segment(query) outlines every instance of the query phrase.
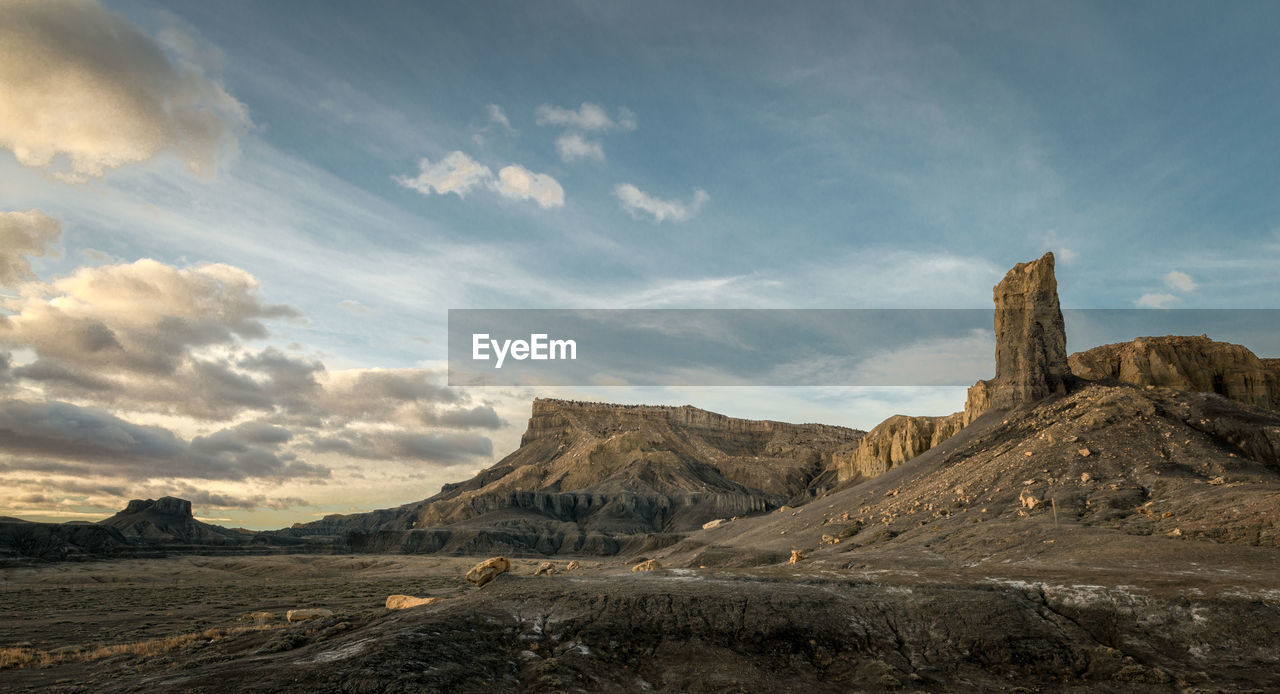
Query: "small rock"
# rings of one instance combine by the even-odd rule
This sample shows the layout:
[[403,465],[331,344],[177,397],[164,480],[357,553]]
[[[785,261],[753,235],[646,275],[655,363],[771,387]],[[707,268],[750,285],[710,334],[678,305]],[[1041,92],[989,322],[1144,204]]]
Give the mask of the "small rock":
[[1081,448],[1078,452],[1080,456],[1085,457],[1089,457],[1092,453],[1090,449],[1086,447],[1087,448]]
[[721,518],[706,522],[702,525],[702,529],[707,530],[715,528],[721,525],[726,522],[726,519]]
[[804,559],[802,550],[797,549],[793,549],[790,557],[786,564],[793,565],[798,563]]
[[334,616],[332,610],[321,608],[304,608],[287,611],[286,618],[289,623],[294,623],[308,620]]
[[253,621],[256,626],[262,626],[268,622],[276,618],[276,614],[268,611],[257,611],[244,614],[238,618],[238,621]]
[[495,579],[499,575],[510,570],[510,562],[505,557],[497,556],[476,564],[472,569],[468,571],[465,577],[467,581],[481,587]]
[[1213,485],[1221,485],[1225,483],[1225,480],[1223,476],[1219,476],[1209,480],[1208,484]]
[[397,610],[433,604],[442,600],[438,597],[434,597],[424,598],[399,594],[387,596],[385,604],[386,609],[393,610]]
[[580,568],[579,562],[575,560],[568,562],[565,568],[569,571],[576,570]]
[[552,575],[555,571],[555,565],[551,562],[548,561],[540,563],[533,575]]
[[824,534],[821,538],[821,544],[837,544],[840,542],[840,538],[829,534]]
[[1092,480],[1092,476],[1087,472],[1082,473],[1080,478],[1082,483],[1087,483]]
[[1029,457],[1033,456],[1034,454],[1033,452],[1028,450],[1029,451],[1024,451],[1024,456]]
[[637,564],[632,567],[632,572],[647,572],[659,570],[663,567],[661,565],[656,559],[651,559],[644,561]]

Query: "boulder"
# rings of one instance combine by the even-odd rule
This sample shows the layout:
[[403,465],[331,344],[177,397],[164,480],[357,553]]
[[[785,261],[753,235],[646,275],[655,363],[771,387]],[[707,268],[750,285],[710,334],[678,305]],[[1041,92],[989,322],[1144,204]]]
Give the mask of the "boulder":
[[792,549],[790,557],[787,562],[788,565],[792,565],[797,564],[804,559],[803,551],[798,549]]
[[967,424],[989,409],[1006,409],[1041,399],[1055,393],[1064,393],[1071,375],[1066,350],[1065,327],[1058,300],[1053,253],[1047,253],[1038,260],[1015,265],[993,289],[995,308],[994,324],[996,339],[996,374],[994,379],[979,382],[969,390],[963,421]]
[[578,561],[574,560],[569,562],[566,566],[566,570],[571,571],[579,569],[580,565]]
[[550,561],[540,563],[535,571],[535,575],[552,575],[555,571],[555,565]]
[[707,530],[712,529],[718,527],[728,520],[723,518],[719,518],[707,522],[702,525],[702,529]]
[[386,609],[393,610],[397,610],[433,604],[442,600],[438,597],[432,597],[424,598],[400,594],[394,594],[387,597],[385,604]]
[[245,622],[252,621],[255,626],[263,626],[270,621],[276,618],[276,614],[268,611],[257,611],[250,612],[240,616],[237,621]]
[[334,614],[331,610],[323,608],[301,608],[287,611],[286,618],[289,623],[293,623],[315,619],[330,617]]
[[510,570],[510,562],[505,557],[497,556],[476,564],[473,568],[468,571],[465,577],[467,581],[474,584],[478,587],[482,587],[493,580],[499,575]]
[[660,570],[662,567],[658,561],[653,559],[647,560],[637,564],[632,567],[632,572],[644,572]]

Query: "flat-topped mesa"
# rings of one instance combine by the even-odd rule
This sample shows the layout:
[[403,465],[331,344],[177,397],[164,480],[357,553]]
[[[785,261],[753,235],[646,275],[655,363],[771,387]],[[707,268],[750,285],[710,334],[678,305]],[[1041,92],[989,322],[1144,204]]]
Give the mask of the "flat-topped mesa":
[[189,518],[193,518],[191,501],[179,498],[166,496],[155,500],[149,499],[143,500],[139,499],[131,500],[122,513],[128,515],[144,513],[149,512],[162,515]]
[[521,442],[522,446],[544,437],[559,434],[572,427],[602,437],[625,430],[634,430],[646,422],[672,425],[687,429],[710,430],[731,434],[782,440],[798,435],[810,440],[847,441],[863,433],[843,427],[820,424],[798,424],[768,420],[753,420],[730,417],[691,406],[633,405],[538,398],[533,401],[530,420]]
[[1016,264],[993,289],[995,308],[994,324],[996,337],[996,375],[994,379],[979,382],[970,388],[964,417],[966,425],[988,409],[1006,409],[1041,399],[1051,394],[1066,392],[1066,385],[1071,373],[1067,358],[1065,328],[1060,308],[1054,271],[1054,257],[1051,251],[1033,262]]
[[1247,404],[1280,410],[1280,360],[1258,358],[1252,351],[1240,345],[1216,341],[1203,336],[1186,336],[1139,337],[1130,342],[1105,345],[1071,355],[1069,361],[1073,374],[1091,380],[1116,380],[1137,385],[1151,385],[1192,391],[1212,392]]

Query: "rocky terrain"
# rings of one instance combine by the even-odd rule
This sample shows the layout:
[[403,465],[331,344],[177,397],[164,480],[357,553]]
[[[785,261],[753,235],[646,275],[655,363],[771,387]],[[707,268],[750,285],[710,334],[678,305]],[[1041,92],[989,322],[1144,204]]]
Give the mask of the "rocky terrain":
[[[736,420],[693,408],[637,407],[538,400],[520,449],[476,477],[417,504],[295,527],[278,535],[364,552],[430,552],[431,556],[248,557],[220,569],[228,588],[205,612],[204,630],[130,646],[37,637],[0,649],[0,684],[17,691],[238,691],[377,692],[604,691],[1255,692],[1280,690],[1280,418],[1273,395],[1275,362],[1209,338],[1145,338],[1067,356],[1051,255],[1014,268],[995,289],[996,377],[971,388],[965,410],[946,417],[893,417],[867,433],[831,427]],[[84,621],[120,619],[111,585],[49,594],[49,570],[24,565],[1,573],[15,604],[78,605]],[[121,539],[160,533],[182,541],[206,531],[154,521],[157,501],[117,516],[129,523],[91,526]],[[528,552],[477,589],[462,580],[469,562],[448,554]],[[293,625],[267,619],[285,609],[315,608],[322,617]],[[398,611],[382,607],[388,594],[422,605]],[[256,624],[233,628],[227,602]],[[298,588],[267,583],[298,571]],[[56,608],[41,610],[29,608],[56,629]],[[331,593],[307,582],[311,571],[322,573]]]
[[395,509],[327,518],[284,531],[292,537],[329,538],[334,544],[358,551],[474,553],[495,552],[608,555],[666,544],[714,519],[763,513],[789,503],[800,503],[836,485],[836,456],[855,446],[865,432],[832,426],[735,419],[692,407],[629,406],[537,399],[519,449],[469,481],[448,486],[429,499]]

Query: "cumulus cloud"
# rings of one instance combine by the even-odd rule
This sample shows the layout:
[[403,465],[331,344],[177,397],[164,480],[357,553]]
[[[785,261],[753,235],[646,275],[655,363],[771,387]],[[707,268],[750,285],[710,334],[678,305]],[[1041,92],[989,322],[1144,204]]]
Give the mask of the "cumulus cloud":
[[666,221],[680,222],[688,220],[697,214],[705,203],[710,200],[710,195],[701,189],[695,189],[691,200],[687,203],[676,200],[664,200],[650,195],[628,182],[615,186],[614,192],[624,210],[633,217],[639,219],[646,216],[658,223]]
[[538,106],[535,110],[536,124],[547,126],[557,126],[589,132],[600,132],[614,130],[632,131],[637,127],[634,114],[626,108],[619,109],[617,117],[611,117],[603,107],[597,104],[584,102],[578,109],[574,110],[545,104]]
[[0,212],[0,286],[8,286],[23,281],[35,279],[27,257],[52,255],[51,245],[57,241],[61,234],[61,223],[34,209],[24,212]]
[[1145,293],[1135,301],[1135,306],[1139,308],[1166,308],[1180,300],[1175,295],[1167,293]]
[[0,146],[10,149],[21,164],[37,167],[56,167],[60,157],[67,163],[54,174],[71,181],[100,176],[108,169],[147,160],[163,152],[175,154],[197,175],[213,174],[221,148],[235,146],[238,132],[250,123],[246,107],[225,90],[194,40],[173,29],[155,38],[94,0],[19,0],[0,3]]
[[1176,270],[1169,272],[1163,277],[1163,281],[1166,286],[1172,290],[1184,293],[1194,292],[1199,286],[1190,275]]
[[455,193],[461,198],[477,187],[487,188],[511,199],[535,201],[542,208],[558,207],[564,205],[564,191],[558,181],[548,174],[536,173],[514,163],[502,168],[495,177],[491,169],[459,151],[454,151],[435,164],[424,158],[419,163],[420,173],[415,177],[393,177],[400,185],[417,191],[425,195]]
[[495,188],[501,195],[514,199],[525,199],[534,201],[542,208],[561,207],[564,203],[564,191],[556,179],[549,175],[532,172],[518,165],[513,164],[501,169]]
[[605,157],[602,145],[597,141],[588,140],[578,133],[567,133],[556,139],[556,148],[562,160],[570,162],[582,159],[592,159],[598,161],[603,161]]
[[493,179],[492,171],[486,166],[480,164],[461,151],[453,151],[438,162],[432,164],[428,158],[422,158],[419,163],[419,174],[415,177],[395,177],[396,181],[401,185],[427,195],[434,193],[442,194],[454,193],[461,198],[478,186],[490,186]]

